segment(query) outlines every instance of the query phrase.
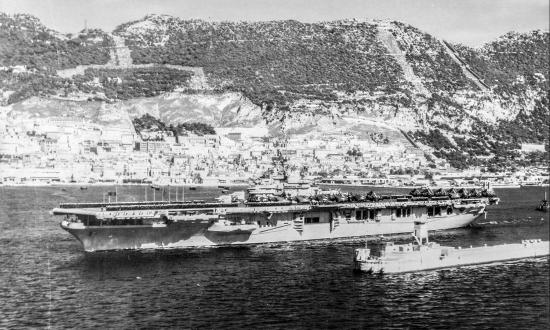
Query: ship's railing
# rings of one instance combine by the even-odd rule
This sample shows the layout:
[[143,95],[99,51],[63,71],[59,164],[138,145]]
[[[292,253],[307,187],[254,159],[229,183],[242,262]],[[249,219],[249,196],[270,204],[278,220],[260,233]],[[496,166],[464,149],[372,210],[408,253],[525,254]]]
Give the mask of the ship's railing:
[[267,204],[242,207],[228,208],[222,208],[216,209],[217,212],[222,213],[256,213],[267,212],[274,213],[300,211],[313,210],[357,209],[359,208],[368,209],[378,209],[414,206],[450,206],[457,200],[432,200],[430,201],[390,201],[368,202],[317,204],[305,203],[301,204],[273,205],[265,205]]
[[319,194],[311,196],[298,196],[285,198],[284,196],[280,195],[263,196],[263,198],[249,198],[247,203],[254,206],[263,205],[304,204],[310,203],[315,204],[350,203],[365,202],[394,201],[400,202],[405,201],[451,200],[472,199],[490,199],[498,197],[482,192],[469,193],[471,192],[438,191],[432,192],[414,192],[414,194],[388,195],[378,195],[372,191],[366,194],[343,193],[331,194]]
[[[259,206],[277,206],[303,204],[322,205],[349,203],[382,202],[391,201],[395,202],[418,201],[460,200],[498,199],[498,197],[490,196],[482,196],[455,198],[448,195],[438,196],[414,196],[409,194],[403,195],[378,195],[370,193],[366,195],[343,194],[341,195],[318,195],[314,196],[273,201],[248,201],[245,205],[254,207]],[[236,206],[236,203],[226,204],[218,202],[207,202],[200,200],[192,201],[144,201],[140,202],[84,203],[61,203],[58,207],[64,209],[87,208],[104,208],[109,210],[156,209],[185,208],[198,208],[219,207]]]
[[291,203],[293,202],[286,200],[288,201],[278,201],[258,202],[247,202],[246,205],[251,207],[262,206],[281,206],[297,204],[309,204],[309,202],[303,203]]
[[180,206],[189,207],[195,207],[199,205],[222,205],[222,203],[216,202],[207,202],[200,200],[194,200],[192,201],[158,201],[136,202],[123,202],[101,203],[60,203],[59,208],[64,209],[87,208],[104,208],[114,210],[138,209],[161,208],[171,208],[175,206],[182,207]]
[[107,211],[118,211],[141,210],[153,210],[176,209],[206,209],[211,208],[230,207],[234,207],[238,205],[238,203],[220,203],[216,202],[208,203],[207,202],[201,203],[166,203],[161,204],[151,205],[132,205],[112,206],[110,205],[104,208]]
[[387,209],[404,207],[435,206],[473,207],[484,204],[483,199],[465,199],[460,201],[454,200],[401,201],[389,200],[374,202],[336,203],[328,204],[314,204],[310,203],[296,204],[280,204],[272,203],[269,205],[246,205],[234,203],[209,203],[195,204],[175,203],[154,205],[150,204],[138,206],[134,205],[119,206],[115,206],[104,208],[98,210],[83,208],[67,209],[57,208],[53,210],[53,215],[64,215],[71,214],[97,217],[99,219],[126,219],[149,218],[158,218],[162,216],[176,216],[180,215],[180,211],[186,213],[181,216],[192,215],[187,213],[191,211],[196,211],[195,215],[204,215],[209,212],[208,216],[223,214],[242,214],[261,213],[265,212],[272,213],[280,213],[314,211],[316,210],[325,211],[347,209]]
[[321,209],[332,208],[336,207],[339,208],[349,208],[353,209],[358,208],[374,209],[393,208],[397,207],[418,206],[434,206],[438,205],[443,206],[447,206],[452,205],[451,200],[433,200],[431,201],[390,201],[368,202],[349,203],[329,204],[323,204],[315,205],[316,207]]
[[[383,195],[367,200],[354,200],[348,196],[348,198],[341,198],[329,200],[302,199],[294,200],[255,202],[245,202],[244,204],[234,203],[209,202],[201,201],[158,201],[136,202],[94,203],[61,203],[58,209],[91,209],[98,208],[102,211],[116,212],[119,211],[133,211],[181,209],[183,210],[194,209],[229,209],[225,212],[237,213],[236,208],[242,208],[247,209],[246,213],[254,212],[256,208],[270,212],[275,207],[284,210],[292,210],[294,206],[299,206],[299,210],[316,208],[321,209],[362,208],[376,209],[385,208],[409,206],[421,206],[463,204],[494,203],[493,199],[498,201],[498,197],[463,198],[455,199],[448,196],[416,197],[409,195]],[[57,212],[60,214],[67,212]]]
[[404,195],[394,195],[392,196],[380,196],[380,197],[362,200],[344,199],[344,198],[328,200],[319,200],[313,199],[309,200],[307,199],[300,201],[293,200],[277,201],[263,201],[265,202],[257,201],[248,201],[245,205],[252,206],[266,206],[297,205],[305,205],[309,204],[314,205],[339,205],[349,203],[379,203],[390,202],[392,203],[409,202],[445,201],[482,201],[488,199],[484,197],[478,198],[451,198],[447,196],[423,197],[415,197]]

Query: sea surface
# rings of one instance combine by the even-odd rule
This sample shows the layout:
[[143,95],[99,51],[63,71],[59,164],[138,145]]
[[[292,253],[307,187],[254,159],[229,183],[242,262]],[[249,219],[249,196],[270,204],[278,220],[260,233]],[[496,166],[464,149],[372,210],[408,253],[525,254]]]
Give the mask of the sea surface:
[[[255,247],[194,249],[164,252],[115,252],[86,254],[74,238],[59,227],[59,219],[47,213],[60,202],[101,201],[104,193],[115,188],[97,186],[82,190],[78,187],[0,187],[0,328],[216,328],[314,328],[470,328],[545,329],[549,322],[549,262],[543,258],[400,275],[377,275],[357,274],[352,271],[353,250],[365,243],[360,239],[345,241],[263,245]],[[528,187],[519,189],[499,189],[500,205],[488,207],[487,217],[478,219],[473,227],[435,233],[430,238],[446,245],[463,246],[520,242],[524,238],[549,238],[549,215],[535,210],[547,188]],[[147,187],[142,186],[117,187],[119,200],[144,200]],[[185,199],[210,199],[219,193],[219,189],[199,187],[194,191],[185,190]],[[175,199],[175,188],[171,187],[170,197]],[[397,241],[404,242],[409,239],[401,236]],[[149,189],[148,200],[153,197]]]

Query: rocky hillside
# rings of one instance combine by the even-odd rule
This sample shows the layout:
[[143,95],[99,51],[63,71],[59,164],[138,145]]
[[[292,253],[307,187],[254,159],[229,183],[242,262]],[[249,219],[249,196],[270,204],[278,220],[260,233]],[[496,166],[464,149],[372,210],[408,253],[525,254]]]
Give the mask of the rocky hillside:
[[82,64],[99,64],[106,63],[109,59],[109,48],[112,44],[111,38],[103,31],[96,29],[82,31],[76,35],[62,35],[42,25],[38,19],[29,15],[20,15],[10,16],[0,13],[0,66],[6,66],[25,65],[30,71],[45,71],[60,68],[67,68]]
[[[450,160],[455,164],[475,165],[481,163],[480,158],[491,156],[486,163],[492,166],[507,164],[523,164],[533,158],[548,160],[548,155],[529,155],[523,158],[517,151],[522,143],[545,143],[547,152],[550,129],[550,115],[548,99],[549,84],[548,80],[549,68],[549,32],[534,31],[529,33],[509,33],[485,45],[478,50],[461,45],[451,46],[465,66],[491,90],[479,99],[489,106],[481,107],[481,110],[492,110],[496,104],[501,117],[495,116],[496,121],[489,117],[479,116],[468,129],[451,129],[444,123],[436,124],[447,137],[448,148],[439,148],[436,154]],[[444,141],[445,137],[442,133],[439,139],[434,139],[434,131],[416,133],[418,137],[434,147],[436,141]]]
[[76,35],[62,35],[46,27],[35,17],[28,15],[17,15],[11,16],[0,13],[0,76],[1,86],[0,101],[12,103],[22,100],[34,95],[45,94],[55,94],[61,90],[69,88],[72,82],[57,78],[54,73],[56,69],[72,67],[83,64],[99,64],[106,63],[109,59],[109,49],[112,45],[112,40],[105,32],[95,29],[83,31]]
[[[97,30],[84,31],[77,36],[63,36],[44,27],[33,17],[0,15],[0,74],[3,103],[14,103],[35,95],[108,101],[138,99],[147,104],[147,98],[157,99],[166,93],[175,102],[207,104],[216,98],[238,100],[227,114],[215,114],[224,122],[239,125],[241,107],[254,115],[254,123],[261,117],[272,131],[301,132],[306,129],[341,129],[340,125],[350,118],[369,120],[407,131],[437,157],[448,159],[456,168],[477,164],[503,166],[523,157],[516,151],[523,142],[542,143],[548,140],[549,123],[548,104],[548,32],[510,33],[478,49],[449,44],[411,26],[398,22],[349,20],[317,23],[303,23],[295,21],[246,22],[208,22],[161,15],[150,15],[138,21],[122,24],[110,34]],[[186,106],[180,110],[161,111],[166,118],[184,123],[190,115],[196,122],[199,111]],[[80,66],[70,75],[61,74],[56,70]]]

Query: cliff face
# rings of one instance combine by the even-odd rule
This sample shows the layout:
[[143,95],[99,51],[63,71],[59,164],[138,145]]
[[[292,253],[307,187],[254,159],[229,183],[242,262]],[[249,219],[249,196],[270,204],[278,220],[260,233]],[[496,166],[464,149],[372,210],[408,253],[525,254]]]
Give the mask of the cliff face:
[[132,131],[132,119],[149,114],[167,123],[201,122],[218,127],[265,127],[260,109],[238,93],[228,93],[212,95],[197,94],[189,95],[182,95],[178,93],[167,93],[160,96],[145,98],[138,98],[109,103],[101,101],[73,100],[32,97],[23,101],[0,107],[0,113],[7,113],[12,125],[18,122],[28,122],[32,125],[32,118],[36,117],[47,118],[60,118],[64,117],[79,118],[93,124],[104,126],[118,126]]
[[[542,142],[548,139],[548,32],[510,33],[478,49],[449,44],[408,25],[399,22],[346,20],[311,24],[294,21],[254,22],[210,22],[155,15],[120,25],[111,35],[98,30],[82,32],[77,38],[60,35],[41,26],[35,18],[1,15],[0,37],[11,42],[10,47],[21,50],[16,54],[3,49],[0,55],[3,101],[12,104],[33,95],[48,95],[104,101],[125,100],[124,104],[136,103],[129,113],[149,112],[162,103],[161,116],[174,121],[202,120],[217,125],[269,125],[272,132],[305,132],[317,129],[339,131],[346,127],[346,119],[364,120],[410,131],[442,157],[449,159],[465,151],[475,158],[477,154],[467,147],[469,140],[485,139],[497,141],[497,147],[481,146],[491,154],[501,149],[512,151],[522,142]],[[60,47],[71,61],[51,62],[51,51]],[[450,142],[444,150],[431,140],[432,136],[446,136]],[[83,58],[79,55],[90,51],[99,55]],[[19,55],[26,51],[34,52],[32,57]],[[25,70],[15,69],[15,65],[26,65]],[[37,45],[49,51],[36,52]],[[429,134],[435,127],[441,134]]]

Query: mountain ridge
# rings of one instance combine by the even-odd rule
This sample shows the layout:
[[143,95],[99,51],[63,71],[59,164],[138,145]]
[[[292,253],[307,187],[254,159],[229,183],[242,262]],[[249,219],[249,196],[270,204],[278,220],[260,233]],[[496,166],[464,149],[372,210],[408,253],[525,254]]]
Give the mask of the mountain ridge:
[[[175,92],[204,94],[204,90],[192,88],[190,82],[197,74],[183,70],[178,74],[171,66],[186,68],[200,68],[213,94],[238,93],[256,105],[267,124],[291,131],[300,131],[302,126],[314,128],[322,117],[334,122],[348,114],[384,120],[391,125],[407,130],[447,160],[466,151],[473,164],[477,163],[478,155],[453,139],[484,139],[483,132],[475,127],[482,127],[503,145],[499,147],[513,153],[521,142],[547,143],[548,136],[541,127],[526,127],[526,135],[519,130],[526,123],[547,127],[549,116],[542,111],[548,102],[548,64],[543,59],[548,53],[548,33],[539,31],[527,33],[509,33],[479,49],[450,44],[459,60],[454,59],[442,41],[411,26],[398,22],[359,20],[347,20],[317,23],[303,23],[296,21],[244,22],[208,22],[200,20],[185,20],[165,15],[150,15],[143,19],[122,24],[110,34],[102,34],[105,43],[112,46],[112,37],[123,38],[134,64],[152,66],[152,68],[89,69],[68,79],[38,70],[42,77],[30,92],[9,91],[22,99],[34,95],[86,93],[92,98],[108,100],[152,97]],[[428,139],[430,129],[437,129],[449,137],[453,149],[451,157]],[[513,54],[519,50],[530,52],[524,61]],[[508,127],[509,137],[497,134],[501,127]],[[468,76],[468,72],[485,85],[486,90]],[[46,88],[35,87],[44,83]],[[1,63],[7,62],[0,56]],[[27,90],[24,84],[20,90]]]

